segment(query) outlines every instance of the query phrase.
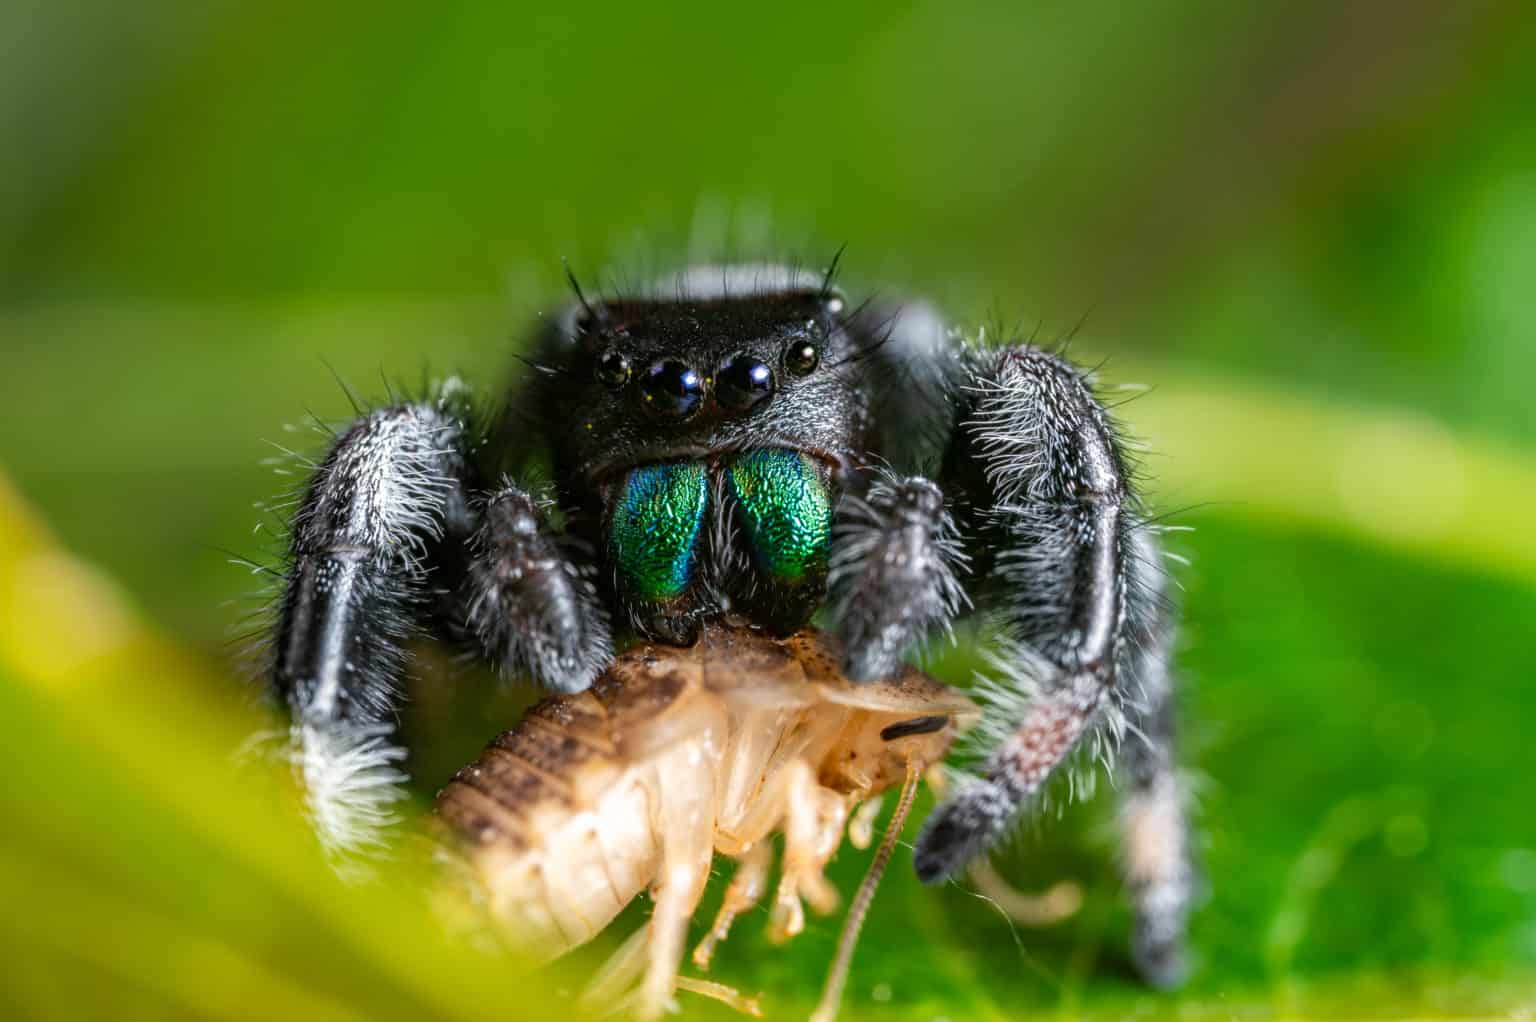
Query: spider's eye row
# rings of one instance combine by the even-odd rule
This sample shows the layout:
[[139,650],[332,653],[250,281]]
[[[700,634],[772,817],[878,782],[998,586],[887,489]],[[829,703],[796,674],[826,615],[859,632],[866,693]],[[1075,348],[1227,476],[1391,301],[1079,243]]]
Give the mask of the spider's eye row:
[[805,376],[814,371],[820,363],[821,353],[820,346],[810,339],[798,339],[790,342],[785,350],[783,358],[785,368],[791,373],[797,376]]
[[736,354],[719,371],[716,384],[716,395],[721,404],[734,409],[744,411],[754,407],[773,395],[775,383],[771,367],[757,358],[744,354]]
[[610,388],[621,387],[628,382],[632,374],[632,366],[627,356],[615,349],[608,349],[600,355],[596,363],[594,373],[597,380]]

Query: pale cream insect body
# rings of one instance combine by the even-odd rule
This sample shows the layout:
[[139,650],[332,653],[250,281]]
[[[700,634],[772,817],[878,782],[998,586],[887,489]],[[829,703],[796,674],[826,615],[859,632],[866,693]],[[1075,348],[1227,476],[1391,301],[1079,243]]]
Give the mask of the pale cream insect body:
[[716,851],[739,861],[715,924],[692,956],[702,969],[736,916],[765,892],[773,833],[784,834],[783,867],[771,911],[771,934],[785,940],[803,927],[802,899],[824,914],[839,901],[822,870],[847,834],[856,847],[867,846],[880,793],[901,786],[902,802],[845,925],[843,944],[819,1013],[830,1017],[874,881],[892,849],[920,775],[941,761],[959,730],[975,719],[976,707],[965,697],[911,668],[888,681],[856,684],[843,677],[830,638],[814,631],[779,640],[741,627],[717,626],[690,649],[645,645],[620,656],[587,692],[544,700],[454,778],[438,797],[437,810],[450,836],[448,847],[500,932],[515,945],[540,958],[559,955],[600,933],[636,895],[649,888],[656,903],[651,922],[612,961],[594,988],[617,995],[645,971],[630,1006],[643,1018],[660,1015],[679,986],[744,1003],[724,987],[678,976],[688,923],[702,895]]

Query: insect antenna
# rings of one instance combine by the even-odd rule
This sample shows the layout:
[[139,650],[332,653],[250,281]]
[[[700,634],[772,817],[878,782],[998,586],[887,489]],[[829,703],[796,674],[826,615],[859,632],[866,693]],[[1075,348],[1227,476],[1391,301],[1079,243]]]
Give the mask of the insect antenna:
[[824,985],[822,994],[810,1022],[833,1022],[837,1013],[851,963],[852,954],[876,889],[893,852],[913,803],[921,774],[917,765],[912,759],[907,759],[906,776],[898,803],[888,824],[877,852],[849,908],[839,940],[836,954]]

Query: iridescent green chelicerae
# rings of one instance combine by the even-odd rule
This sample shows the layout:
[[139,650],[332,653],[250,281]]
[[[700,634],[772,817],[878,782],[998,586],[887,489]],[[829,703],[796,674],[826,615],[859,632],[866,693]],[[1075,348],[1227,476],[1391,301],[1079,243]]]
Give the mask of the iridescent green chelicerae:
[[691,579],[698,537],[706,506],[707,480],[702,464],[680,462],[638,467],[625,480],[612,515],[610,541],[616,563],[633,595],[646,600],[668,600],[681,595]]
[[818,467],[808,455],[785,449],[766,449],[744,453],[731,463],[728,474],[731,493],[740,510],[741,518],[758,567],[780,580],[795,583],[824,573],[832,518],[832,503]]

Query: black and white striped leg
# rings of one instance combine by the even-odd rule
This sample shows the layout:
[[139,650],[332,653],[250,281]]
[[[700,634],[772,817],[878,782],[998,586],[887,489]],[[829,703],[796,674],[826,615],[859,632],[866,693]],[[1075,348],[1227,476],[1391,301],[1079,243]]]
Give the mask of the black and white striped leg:
[[612,648],[609,623],[591,574],[566,555],[549,529],[540,503],[524,489],[507,483],[486,501],[471,549],[462,598],[471,639],[505,676],[530,676],[544,688],[566,693],[585,690],[611,657]]
[[899,478],[883,471],[876,476],[862,497],[848,495],[840,503],[834,528],[828,578],[829,600],[835,624],[845,648],[845,671],[853,680],[873,680],[894,674],[908,649],[937,629],[947,628],[966,600],[956,576],[966,563],[955,524],[945,507],[942,493],[934,483],[922,477]]
[[1001,621],[1007,639],[998,658],[984,727],[991,729],[991,744],[979,779],[962,787],[930,817],[915,847],[914,864],[921,879],[933,883],[953,874],[1005,834],[1042,786],[1084,739],[1105,728],[1117,734],[1124,692],[1116,688],[1117,674],[1130,653],[1139,622],[1151,620],[1159,589],[1136,550],[1137,513],[1117,437],[1083,374],[1064,360],[1026,346],[971,354],[970,379],[961,392],[961,413],[946,465],[946,481],[969,509],[961,526],[977,562],[972,595]]
[[1122,866],[1134,914],[1133,957],[1140,973],[1154,986],[1169,987],[1179,984],[1186,973],[1185,938],[1195,879],[1188,821],[1188,792],[1177,769],[1175,708],[1169,660],[1173,632],[1170,612],[1160,615],[1147,641],[1138,644],[1133,662],[1140,694],[1137,705],[1127,707],[1128,725],[1117,765],[1121,794]]
[[291,526],[287,573],[274,642],[273,686],[290,708],[293,755],[317,833],[329,851],[342,852],[378,844],[399,793],[401,751],[391,739],[405,656],[403,644],[424,611],[428,549],[441,534],[450,503],[460,499],[462,425],[457,416],[436,402],[382,408],[359,419],[339,437],[311,480]]

